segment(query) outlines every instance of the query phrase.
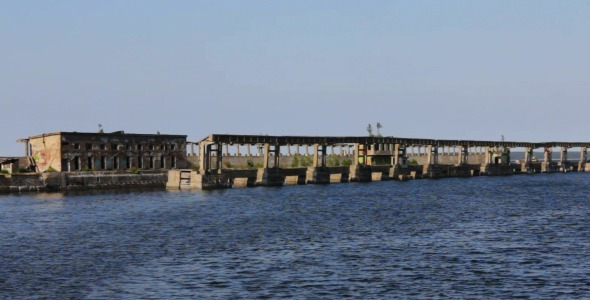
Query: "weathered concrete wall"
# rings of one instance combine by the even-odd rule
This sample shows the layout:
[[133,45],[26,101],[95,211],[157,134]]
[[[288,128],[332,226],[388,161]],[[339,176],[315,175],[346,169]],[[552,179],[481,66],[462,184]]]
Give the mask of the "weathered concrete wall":
[[167,179],[167,173],[139,174],[114,174],[95,172],[89,172],[85,174],[52,172],[50,173],[24,175],[0,176],[0,192],[4,193],[15,192],[55,191],[66,190],[110,188],[128,188],[151,187],[165,187]]
[[32,155],[36,162],[39,172],[43,172],[47,171],[50,167],[57,171],[61,171],[61,140],[59,135],[52,135],[54,136],[49,136],[32,139],[29,142],[31,146],[31,151]]

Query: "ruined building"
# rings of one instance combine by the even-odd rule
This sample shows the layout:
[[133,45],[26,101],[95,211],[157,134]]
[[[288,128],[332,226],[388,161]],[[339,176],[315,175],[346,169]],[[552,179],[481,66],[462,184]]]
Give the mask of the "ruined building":
[[53,171],[63,172],[86,171],[129,170],[135,168],[142,170],[165,170],[179,168],[184,168],[188,167],[186,148],[186,135],[142,134],[129,134],[121,131],[110,133],[97,133],[63,132],[48,133],[30,137],[18,141],[25,143],[26,154],[29,158],[33,170],[38,172]]

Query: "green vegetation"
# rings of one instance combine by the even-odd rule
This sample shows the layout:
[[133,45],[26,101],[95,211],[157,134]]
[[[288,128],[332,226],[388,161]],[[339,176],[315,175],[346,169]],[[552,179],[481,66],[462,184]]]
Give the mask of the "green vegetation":
[[8,170],[0,170],[0,174],[9,174]]
[[335,155],[331,155],[326,159],[326,163],[328,167],[336,167],[340,166],[340,160],[339,156]]
[[303,167],[307,167],[311,165],[312,165],[312,157],[308,156],[303,156],[300,154],[295,154],[293,157],[293,159],[291,165],[292,168]]
[[310,156],[302,156],[300,160],[300,165],[303,167],[308,167],[312,165],[313,163],[313,158]]
[[247,162],[247,168],[254,168],[255,166],[255,165],[251,159],[248,159]]
[[132,167],[134,168],[130,168],[132,169],[130,170],[132,174],[138,174],[140,173],[140,169],[136,168],[138,167]]
[[351,163],[353,163],[351,159],[347,158],[343,160],[341,164],[343,165],[341,166],[349,166],[353,164]]
[[44,172],[56,172],[56,170],[52,167],[51,166]]
[[223,165],[227,166],[225,167],[229,169],[233,168],[233,166],[230,162],[225,162],[225,164]]
[[411,165],[418,165],[418,163],[416,159],[412,159],[410,160],[409,160],[408,164]]

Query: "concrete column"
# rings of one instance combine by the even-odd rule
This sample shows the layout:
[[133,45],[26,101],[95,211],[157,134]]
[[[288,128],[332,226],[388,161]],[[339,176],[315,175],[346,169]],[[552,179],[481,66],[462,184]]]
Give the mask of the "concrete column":
[[392,166],[396,166],[399,165],[399,152],[400,146],[399,144],[395,144],[393,154],[392,152],[391,161]]
[[268,168],[269,162],[269,156],[270,148],[270,144],[264,144],[263,147],[264,147],[263,156],[263,168]]
[[467,146],[461,146],[458,155],[458,164],[461,165],[466,165],[468,162],[469,151],[469,147]]
[[321,159],[321,167],[326,167],[327,149],[328,147],[325,143],[323,146],[322,144]]
[[432,164],[432,151],[433,147],[432,145],[428,145],[427,148],[427,164]]
[[301,145],[297,144],[296,149],[296,154],[299,154],[300,156],[300,146]]
[[339,155],[342,156],[344,156],[344,149],[343,145],[340,145],[340,151]]
[[280,167],[280,146],[279,144],[275,144],[274,147],[274,163],[273,167],[278,168]]
[[486,148],[485,146],[484,159],[484,164],[486,164],[486,165],[491,163],[492,156],[491,153],[491,149],[488,145]]
[[550,163],[552,160],[552,148],[550,147],[545,147],[544,150],[544,162],[546,163]]
[[191,156],[195,156],[195,152],[194,143],[190,143],[191,145]]
[[506,156],[506,160],[505,164],[508,165],[510,165],[511,161],[511,151],[510,147],[504,147],[504,151]]
[[236,144],[236,156],[241,156],[240,149],[240,145],[238,144]]
[[208,145],[204,142],[200,142],[199,145],[199,153],[200,151],[199,160],[199,173],[204,174],[207,170],[208,172],[208,160],[209,151],[207,151],[207,149]]
[[582,147],[580,150],[580,159],[578,167],[578,171],[581,172],[581,171],[585,171],[585,167],[587,158],[587,147]]
[[567,161],[568,155],[568,148],[566,147],[561,147],[561,151],[560,162],[563,166]]
[[246,147],[247,152],[247,156],[251,156],[250,144],[248,144],[246,145],[247,149]]
[[309,145],[305,145],[306,153],[307,156],[309,156]]
[[360,156],[359,151],[360,153],[360,145],[357,143],[354,144],[353,157],[353,165],[355,165],[355,166],[359,164]]
[[314,154],[313,158],[312,167],[316,167],[318,166],[319,152],[319,144],[314,144],[313,146],[314,150]]
[[293,155],[291,153],[291,145],[289,144],[287,144],[287,155],[289,156]]
[[225,156],[230,156],[229,145],[230,144],[226,144],[224,145],[225,147]]
[[217,145],[216,143],[216,169],[220,171],[222,168],[222,157],[223,153],[222,144],[218,143]]
[[531,147],[527,147],[525,151],[525,158],[524,160],[526,164],[530,164],[532,162],[533,152],[534,149]]

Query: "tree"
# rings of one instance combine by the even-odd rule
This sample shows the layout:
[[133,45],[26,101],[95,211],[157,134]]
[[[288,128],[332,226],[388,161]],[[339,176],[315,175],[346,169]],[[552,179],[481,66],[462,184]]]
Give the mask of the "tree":
[[376,125],[377,129],[377,134],[378,136],[382,136],[380,132],[380,130],[382,127],[381,123],[379,122],[378,121]]
[[367,129],[366,127],[367,132],[368,130],[369,136],[373,136],[373,129],[371,124],[368,124]]

